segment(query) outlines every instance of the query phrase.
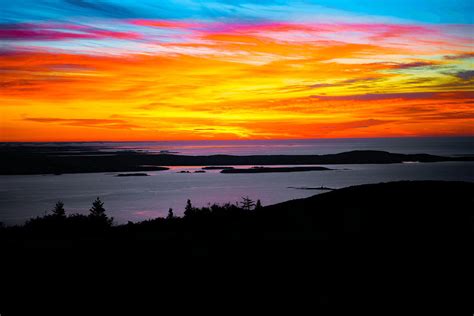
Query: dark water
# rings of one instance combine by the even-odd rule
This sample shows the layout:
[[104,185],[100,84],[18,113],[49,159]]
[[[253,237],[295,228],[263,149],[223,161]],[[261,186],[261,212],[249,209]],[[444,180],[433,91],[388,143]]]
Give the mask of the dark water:
[[[441,163],[422,163],[378,165],[344,165],[326,166],[337,170],[288,173],[251,174],[222,174],[215,170],[204,173],[176,173],[182,170],[196,171],[202,167],[175,167],[167,171],[149,172],[150,177],[116,177],[112,174],[97,173],[85,174],[10,176],[0,176],[0,220],[9,224],[20,223],[33,216],[42,215],[53,207],[58,199],[64,200],[67,212],[87,213],[92,201],[99,195],[103,201],[110,215],[115,217],[116,222],[136,221],[166,215],[169,208],[173,208],[175,214],[182,214],[187,198],[191,199],[194,205],[203,206],[210,202],[226,203],[238,201],[244,196],[261,200],[264,206],[296,198],[309,197],[322,191],[294,189],[288,187],[317,187],[321,186],[340,188],[352,185],[402,180],[457,180],[474,182],[474,162],[443,162]],[[420,138],[415,139],[323,140],[206,142],[116,143],[85,143],[79,145],[109,151],[115,149],[135,149],[153,151],[169,150],[178,151],[182,154],[213,154],[217,153],[234,154],[315,154],[334,153],[358,149],[370,149],[404,153],[426,153],[444,155],[474,155],[473,138]]]

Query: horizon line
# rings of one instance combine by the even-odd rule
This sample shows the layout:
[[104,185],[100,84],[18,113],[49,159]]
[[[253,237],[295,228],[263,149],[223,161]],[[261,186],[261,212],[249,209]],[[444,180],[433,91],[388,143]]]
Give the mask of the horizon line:
[[326,137],[304,138],[286,138],[264,139],[200,139],[154,140],[78,140],[50,141],[46,140],[42,141],[0,141],[0,144],[23,143],[129,143],[152,142],[223,142],[227,141],[231,142],[240,141],[291,141],[318,140],[325,140],[348,139],[399,139],[422,138],[474,138],[474,134],[470,135],[437,135],[429,136],[425,135],[417,136],[387,136],[365,137]]

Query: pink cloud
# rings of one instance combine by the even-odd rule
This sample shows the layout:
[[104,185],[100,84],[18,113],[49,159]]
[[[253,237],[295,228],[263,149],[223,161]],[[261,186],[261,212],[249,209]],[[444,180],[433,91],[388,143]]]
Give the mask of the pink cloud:
[[24,40],[37,40],[50,41],[76,39],[101,39],[105,38],[128,39],[133,39],[140,38],[140,34],[129,32],[113,31],[89,27],[88,26],[63,24],[47,24],[40,23],[36,24],[17,24],[3,25],[0,31],[0,39],[5,40],[15,40],[19,41]]

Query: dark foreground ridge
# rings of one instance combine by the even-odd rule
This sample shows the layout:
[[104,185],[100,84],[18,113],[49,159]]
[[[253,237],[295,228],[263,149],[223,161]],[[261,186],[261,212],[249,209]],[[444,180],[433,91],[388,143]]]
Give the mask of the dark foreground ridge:
[[203,169],[222,169],[229,173],[232,168],[227,166],[242,165],[313,165],[336,164],[382,164],[412,162],[472,161],[474,161],[474,157],[445,157],[426,154],[400,154],[381,151],[353,151],[336,154],[320,155],[264,155],[242,156],[221,155],[199,156],[189,156],[169,154],[154,154],[130,151],[103,152],[95,151],[76,152],[74,147],[70,149],[66,148],[48,148],[16,147],[2,146],[0,150],[0,175],[40,174],[88,173],[93,172],[140,172],[166,170],[166,166],[210,166]]
[[[245,292],[261,298],[262,286],[252,290],[253,281],[260,280],[267,285],[264,293],[271,293],[269,304],[275,304],[274,298],[287,300],[288,292],[293,292],[319,315],[349,315],[360,311],[362,315],[384,315],[387,310],[403,316],[407,310],[422,315],[427,311],[442,311],[448,316],[456,306],[469,306],[470,298],[458,283],[468,275],[469,259],[474,223],[474,183],[420,181],[416,182],[396,182],[349,187],[306,198],[264,207],[245,199],[241,205],[216,205],[197,209],[188,202],[184,217],[175,217],[171,209],[168,217],[116,226],[112,226],[100,199],[95,201],[89,216],[79,215],[66,215],[62,203],[57,204],[52,214],[32,220],[20,227],[0,227],[0,250],[7,265],[5,276],[13,279],[12,283],[24,286],[21,276],[41,275],[42,284],[50,283],[53,275],[69,282],[71,276],[88,267],[88,276],[101,281],[107,280],[123,292],[123,282],[134,278],[138,270],[144,270],[141,281],[168,289],[169,284],[183,285],[177,275],[195,275],[200,281],[192,294],[205,292],[207,302],[210,293],[201,284],[213,284],[211,274],[232,287],[245,279]],[[175,273],[157,268],[164,263],[184,263],[184,272]],[[64,252],[77,254],[61,271]],[[115,254],[107,264],[102,264],[101,258]],[[196,261],[204,262],[206,267],[196,266]],[[253,273],[243,278],[238,272]],[[109,273],[110,269],[118,266],[117,272]],[[217,286],[218,291],[226,291],[225,287]],[[132,286],[135,292],[141,286]]]
[[158,218],[141,222],[115,226],[108,217],[101,201],[96,200],[89,216],[76,214],[66,216],[63,205],[59,201],[52,214],[30,220],[24,226],[4,227],[0,230],[0,237],[3,244],[12,247],[36,247],[56,245],[63,247],[86,247],[95,239],[99,245],[108,246],[140,245],[143,241],[152,241],[153,248],[169,250],[163,241],[182,242],[173,251],[187,253],[197,244],[210,253],[231,247],[234,242],[261,242],[291,240],[329,242],[345,240],[381,243],[407,240],[411,242],[451,239],[454,234],[472,229],[472,217],[474,213],[474,183],[423,181],[403,182],[362,185],[336,190],[306,198],[264,207],[246,198],[242,204],[213,205],[205,208],[194,208],[189,200],[183,217],[175,217],[171,209],[167,218]]

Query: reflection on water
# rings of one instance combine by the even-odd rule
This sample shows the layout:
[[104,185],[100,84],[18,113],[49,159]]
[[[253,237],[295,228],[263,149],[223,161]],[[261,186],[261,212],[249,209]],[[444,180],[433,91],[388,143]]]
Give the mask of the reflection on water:
[[[339,188],[359,184],[401,180],[449,180],[474,181],[474,162],[444,162],[434,163],[375,165],[340,165],[326,166],[338,170],[285,173],[251,174],[222,174],[217,170],[208,170],[204,173],[193,173],[193,171],[200,170],[200,166],[174,167],[166,171],[148,172],[149,177],[115,177],[113,173],[80,174],[17,176],[0,176],[0,220],[9,223],[20,223],[30,217],[44,214],[45,210],[50,210],[58,199],[64,200],[68,212],[86,213],[94,199],[98,196],[103,200],[108,211],[118,222],[135,221],[166,215],[169,208],[173,208],[175,214],[182,214],[187,198],[191,199],[196,206],[203,206],[210,202],[224,203],[238,201],[243,196],[248,196],[253,199],[260,199],[264,205],[271,204],[321,193],[320,191],[294,189],[289,187],[324,187]],[[189,170],[191,173],[178,173],[182,170]]]

